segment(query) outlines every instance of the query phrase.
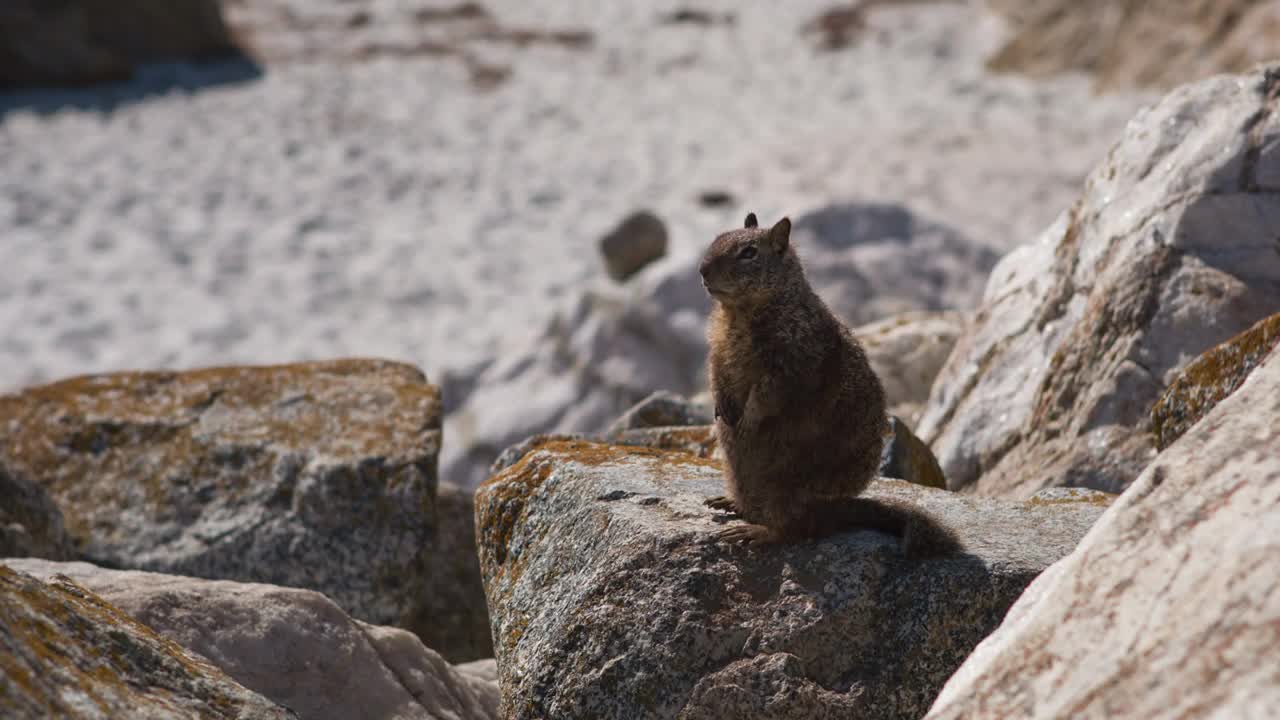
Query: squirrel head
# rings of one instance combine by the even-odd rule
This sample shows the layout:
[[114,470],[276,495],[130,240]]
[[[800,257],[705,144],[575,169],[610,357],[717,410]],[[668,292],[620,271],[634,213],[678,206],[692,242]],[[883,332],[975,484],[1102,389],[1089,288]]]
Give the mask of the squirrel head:
[[752,306],[767,300],[785,288],[797,286],[796,276],[802,276],[800,264],[790,242],[791,221],[785,217],[769,228],[759,228],[755,213],[747,214],[743,228],[721,234],[713,242],[702,259],[699,270],[705,287],[714,299],[728,306]]

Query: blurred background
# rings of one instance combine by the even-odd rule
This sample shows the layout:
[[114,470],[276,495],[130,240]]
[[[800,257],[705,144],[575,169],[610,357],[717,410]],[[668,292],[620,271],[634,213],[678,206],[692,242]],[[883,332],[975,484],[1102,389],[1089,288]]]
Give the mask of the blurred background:
[[606,3],[586,0],[8,0],[0,5],[0,392],[80,373],[374,356],[413,362],[446,391],[444,479],[473,484],[502,446],[542,430],[593,430],[653,389],[695,394],[702,387],[702,325],[707,306],[692,269],[703,246],[754,210],[767,223],[786,213],[796,220],[798,247],[821,294],[852,324],[908,310],[963,310],[977,304],[990,266],[1064,212],[1131,116],[1164,89],[1214,73],[1244,69],[1280,48],[1280,2],[1252,0],[789,1]]

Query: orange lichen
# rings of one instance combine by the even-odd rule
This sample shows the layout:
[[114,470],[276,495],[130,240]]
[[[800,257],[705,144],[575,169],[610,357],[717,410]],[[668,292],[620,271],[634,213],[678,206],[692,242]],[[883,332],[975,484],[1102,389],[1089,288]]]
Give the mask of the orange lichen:
[[1169,446],[1220,402],[1237,389],[1254,369],[1280,341],[1280,312],[1260,321],[1245,331],[1210,349],[1188,364],[1151,408],[1151,424],[1156,446],[1160,451]]

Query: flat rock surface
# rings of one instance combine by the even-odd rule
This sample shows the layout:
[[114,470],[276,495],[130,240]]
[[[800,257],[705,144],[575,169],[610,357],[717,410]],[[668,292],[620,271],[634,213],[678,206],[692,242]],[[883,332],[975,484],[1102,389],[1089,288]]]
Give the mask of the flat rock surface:
[[297,718],[293,713],[238,684],[210,662],[156,633],[83,587],[67,579],[55,577],[48,583],[0,566],[0,715],[13,720],[44,720],[48,718],[160,718],[278,719]]
[[920,717],[944,682],[1039,571],[1070,551],[1104,508],[1092,503],[1027,504],[968,497],[892,481],[876,481],[871,495],[915,502],[955,528],[970,553],[916,564],[904,559],[895,538],[866,530],[807,544],[748,549],[718,543],[711,535],[729,520],[703,506],[704,498],[724,493],[719,465],[692,453],[561,440],[537,446],[477,490],[477,526],[502,690],[502,714],[508,718],[733,718]]
[[1280,581],[1275,560],[1280,552],[1280,355],[1275,351],[1236,391],[1160,455],[1105,514],[1075,551],[1040,576],[1017,602],[1000,628],[984,641],[949,682],[928,716],[931,720],[1010,717],[1271,718],[1280,706]]
[[496,717],[497,684],[469,674],[459,673],[412,634],[397,628],[367,625],[354,620],[323,595],[313,591],[260,584],[200,579],[144,572],[111,570],[80,562],[64,563],[27,559],[0,560],[0,565],[45,580],[63,574],[166,638],[207,659],[240,684],[296,712],[302,720],[368,717],[386,720],[487,720]]
[[[473,570],[470,589],[449,586],[466,568],[437,577],[436,534],[439,526],[436,467],[441,440],[439,391],[412,366],[376,360],[341,360],[280,366],[220,368],[179,373],[147,372],[81,377],[0,397],[0,461],[40,483],[60,506],[80,556],[112,566],[195,576],[265,582],[320,590],[358,619],[410,628],[452,659],[474,659],[488,655],[480,590]],[[471,626],[442,622],[444,616],[470,612]],[[443,510],[455,516],[470,517],[469,507],[452,502]]]

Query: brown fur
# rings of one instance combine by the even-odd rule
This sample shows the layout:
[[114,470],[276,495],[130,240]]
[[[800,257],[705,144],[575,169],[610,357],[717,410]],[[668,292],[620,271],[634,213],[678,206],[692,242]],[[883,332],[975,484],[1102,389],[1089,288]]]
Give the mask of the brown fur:
[[952,535],[919,511],[866,499],[855,499],[876,475],[888,425],[884,392],[860,344],[810,287],[790,240],[790,221],[785,218],[769,229],[758,228],[754,214],[748,216],[745,228],[718,235],[704,257],[699,270],[715,302],[708,327],[710,384],[716,407],[716,433],[726,458],[726,497],[707,501],[713,507],[735,511],[750,524],[731,527],[720,533],[723,539],[761,543],[793,541],[859,528],[881,529],[931,546],[907,547],[909,554],[932,554],[958,547]]

